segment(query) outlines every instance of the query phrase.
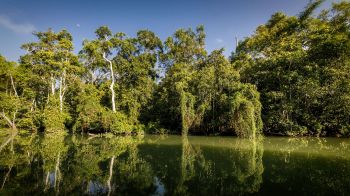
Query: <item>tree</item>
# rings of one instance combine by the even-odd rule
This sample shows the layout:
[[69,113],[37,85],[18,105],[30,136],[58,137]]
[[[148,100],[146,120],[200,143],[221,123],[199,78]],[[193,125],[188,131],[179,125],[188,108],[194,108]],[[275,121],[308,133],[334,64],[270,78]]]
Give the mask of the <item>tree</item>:
[[[92,93],[91,89],[95,87],[95,92],[101,96],[88,100],[88,96],[96,97],[94,94],[88,95],[81,94],[83,98],[87,96],[87,101],[82,102],[80,108],[89,108],[98,111],[93,118],[95,122],[99,122],[99,127],[117,133],[126,133],[137,132],[143,129],[139,121],[141,111],[147,104],[150,99],[155,85],[156,73],[155,66],[157,62],[158,53],[162,46],[160,39],[152,32],[147,30],[142,30],[137,33],[137,37],[133,38],[128,37],[123,33],[115,33],[112,37],[112,32],[106,27],[100,27],[96,32],[98,39],[90,41],[84,41],[84,45],[83,49],[80,53],[88,73],[86,81],[92,85],[84,85],[83,88],[88,87],[87,92]],[[112,111],[115,115],[108,114],[108,110],[103,109],[103,107],[110,107],[111,102]],[[84,110],[79,110],[80,116],[90,116],[86,113],[80,113]],[[111,75],[111,84],[104,76]],[[105,65],[105,62],[109,62],[109,72]],[[107,85],[111,93],[109,97],[107,90]],[[91,101],[95,101],[94,105]]]
[[[64,123],[70,116],[64,108],[65,102],[65,97],[69,85],[72,85],[79,76],[82,70],[77,57],[73,53],[72,37],[67,30],[63,30],[55,34],[50,28],[47,32],[38,32],[33,34],[38,38],[38,42],[27,43],[22,46],[23,49],[27,50],[27,54],[21,57],[21,67],[27,71],[29,76],[26,81],[27,85],[31,90],[31,94],[35,108],[32,109],[37,113],[36,118],[38,129],[46,129],[63,130],[65,127]],[[59,91],[58,98],[56,92],[57,88]]]
[[263,115],[266,132],[278,133],[290,135],[302,135],[306,134],[323,135],[345,135],[349,133],[349,112],[348,107],[349,87],[348,82],[349,58],[349,32],[348,28],[349,14],[349,3],[343,2],[333,5],[332,11],[325,10],[316,18],[312,17],[312,12],[319,6],[322,1],[315,1],[310,3],[300,15],[289,17],[281,13],[275,13],[266,24],[258,27],[254,35],[241,42],[237,51],[231,58],[234,65],[242,71],[242,81],[247,81],[257,85],[258,89],[262,93]]
[[[115,48],[115,44],[113,42],[114,37],[112,37],[112,33],[110,29],[106,26],[100,26],[95,32],[97,39],[91,41],[85,40],[83,44],[83,49],[81,53],[85,55],[89,67],[93,69],[90,72],[94,79],[94,72],[96,68],[100,71],[104,71],[105,72],[107,67],[108,67],[109,71],[108,75],[109,74],[111,82],[109,88],[111,92],[111,101],[112,105],[111,107],[113,112],[116,113],[115,92],[115,83],[116,77],[119,77],[119,73],[115,73],[114,69],[115,69],[112,61],[109,56],[113,55],[112,53]],[[108,66],[106,66],[102,61],[108,62]]]
[[13,76],[15,73],[15,68],[13,63],[7,62],[5,58],[1,56],[0,57],[0,68],[1,84],[1,88],[0,101],[1,116],[2,118],[10,128],[15,129],[16,129],[16,116],[18,112],[20,105],[19,99],[16,87]]
[[254,137],[262,128],[262,123],[260,115],[261,109],[261,105],[259,99],[259,94],[254,86],[249,84],[242,84],[240,81],[240,74],[222,54],[223,50],[215,50],[208,57],[204,48],[204,40],[205,36],[203,28],[200,25],[195,33],[190,29],[186,31],[181,29],[174,34],[174,38],[168,38],[165,44],[166,48],[165,52],[161,55],[163,63],[167,70],[165,78],[161,82],[156,97],[158,103],[155,104],[155,110],[161,111],[158,121],[164,126],[171,130],[179,130],[178,123],[180,120],[182,134],[186,135],[188,131],[210,134],[229,132],[234,133],[243,137]]
[[[187,134],[192,122],[194,114],[193,113],[194,96],[189,91],[189,83],[192,77],[196,67],[206,56],[206,52],[204,48],[204,43],[205,35],[203,26],[198,26],[195,32],[191,29],[180,29],[175,32],[173,37],[169,37],[164,43],[165,47],[163,53],[160,55],[160,59],[163,65],[166,69],[165,77],[161,82],[155,99],[158,99],[156,105],[155,110],[161,111],[159,119],[162,125],[171,130],[172,129],[177,130],[181,129],[183,134]],[[181,127],[177,126],[181,122]]]
[[15,63],[6,61],[6,59],[0,55],[0,111],[0,116],[3,121],[9,127],[13,129],[22,128],[33,129],[33,123],[31,113],[33,110],[33,104],[30,100],[30,91],[27,87],[25,81],[28,75],[25,70],[24,70]]

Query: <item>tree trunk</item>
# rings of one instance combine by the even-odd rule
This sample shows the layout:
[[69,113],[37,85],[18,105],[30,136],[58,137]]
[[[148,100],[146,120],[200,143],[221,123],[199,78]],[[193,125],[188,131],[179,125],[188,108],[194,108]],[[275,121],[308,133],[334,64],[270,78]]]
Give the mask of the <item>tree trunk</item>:
[[55,95],[55,81],[53,76],[51,74],[51,91],[52,95]]
[[111,159],[110,164],[110,168],[108,169],[110,169],[109,173],[109,177],[107,182],[108,188],[108,196],[111,194],[111,187],[112,189],[111,184],[111,182],[113,174],[113,168],[115,156],[114,155]]
[[110,67],[111,83],[110,88],[112,96],[111,95],[112,106],[112,110],[115,114],[116,111],[115,100],[115,93],[114,89],[115,79],[113,70],[113,66],[111,60],[110,60],[106,57],[106,53],[104,51],[103,56],[103,58],[108,62]]
[[35,107],[35,99],[34,97],[32,102],[30,111],[33,112]]
[[48,187],[49,179],[50,172],[47,172],[45,181],[45,185],[44,192],[46,191]]
[[63,110],[63,95],[61,95],[61,92],[59,96],[60,100],[60,112],[64,111]]
[[15,86],[12,75],[10,76],[11,82],[11,84],[12,86],[16,97],[18,97],[18,96]]
[[55,169],[55,172],[54,185],[55,190],[57,186],[58,188],[57,182],[58,184],[57,180],[58,182],[58,177],[60,170],[59,172],[60,158],[60,154],[58,154],[57,157]]
[[64,69],[60,78],[60,85],[59,92],[60,106],[60,110],[62,113],[63,109],[63,106],[64,96],[66,88],[65,83],[65,76],[66,74]]
[[16,116],[18,110],[16,108],[16,110],[13,114],[12,125],[12,129],[17,129],[15,124]]

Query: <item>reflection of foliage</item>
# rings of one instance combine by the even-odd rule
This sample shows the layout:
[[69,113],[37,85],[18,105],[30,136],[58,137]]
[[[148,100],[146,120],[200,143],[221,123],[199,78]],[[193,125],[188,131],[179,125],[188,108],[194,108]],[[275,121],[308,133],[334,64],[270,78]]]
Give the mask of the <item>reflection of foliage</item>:
[[[251,140],[226,137],[181,137],[168,135],[164,137],[150,136],[146,138],[129,136],[121,137],[110,135],[88,137],[77,135],[45,134],[29,134],[20,132],[0,153],[0,186],[4,185],[0,191],[0,195],[25,195],[48,194],[76,195],[85,194],[136,195],[151,195],[155,193],[163,193],[167,195],[220,195],[269,194],[276,191],[292,191],[291,193],[309,194],[324,193],[328,195],[343,195],[349,191],[349,157],[350,144],[349,140],[316,138],[268,138]],[[264,186],[262,186],[264,176]]]
[[[37,146],[35,142],[36,134],[28,135],[24,135],[20,133],[20,136],[15,134],[8,145],[6,145],[0,153],[0,165],[1,171],[5,171],[5,173],[0,172],[1,180],[0,190],[8,186],[15,188],[22,189],[31,188],[27,184],[23,184],[24,186],[19,185],[26,182],[25,181],[26,176],[32,175],[32,169],[27,166],[32,164],[34,156],[37,152]],[[10,136],[13,135],[13,132],[10,132]],[[0,196],[3,193],[0,191]]]
[[150,164],[143,159],[139,157],[138,152],[137,145],[133,144],[129,146],[126,152],[117,163],[116,168],[117,168],[116,175],[114,175],[115,185],[124,185],[116,187],[115,192],[122,195],[149,195],[155,191],[152,167],[151,169]]
[[237,161],[233,161],[234,171],[232,175],[236,177],[238,185],[236,185],[236,189],[243,193],[245,192],[252,193],[259,191],[260,187],[262,183],[262,174],[264,170],[262,159],[263,155],[263,149],[262,142],[260,138],[255,140],[239,140],[236,145],[237,145],[237,149],[235,149],[238,153],[238,157]]
[[[84,189],[91,193],[108,192],[115,194],[120,192],[124,192],[126,193],[132,190],[139,192],[152,185],[153,181],[151,173],[151,169],[146,162],[138,157],[137,148],[137,144],[141,141],[141,137],[121,137],[109,136],[111,137],[97,138],[90,138],[90,139],[74,137],[72,139],[74,146],[72,149],[74,160],[72,168],[67,171],[67,178],[72,174],[74,174],[74,178],[70,179],[74,182],[67,183],[66,189],[70,190],[74,190],[80,187],[88,187]],[[129,184],[127,187],[119,186],[119,184]],[[93,190],[89,190],[91,185],[94,184]],[[129,189],[130,185],[135,189]],[[111,166],[113,170],[109,170]]]
[[266,169],[265,191],[270,192],[274,191],[274,186],[284,190],[293,191],[293,194],[299,195],[297,194],[311,195],[317,193],[321,193],[325,195],[343,195],[350,191],[348,184],[350,184],[349,178],[350,172],[349,168],[350,164],[350,155],[349,141],[332,138],[291,138],[287,139],[279,138],[271,138],[266,141],[265,147],[268,151],[264,156],[269,163],[265,165]]
[[[59,191],[60,184],[61,178],[62,180],[61,166],[61,162],[66,155],[68,149],[64,141],[64,139],[66,135],[66,133],[62,131],[58,133],[56,130],[56,133],[46,133],[43,139],[40,144],[40,153],[42,157],[43,161],[43,168],[45,175],[46,173],[45,182],[45,191],[48,187],[54,187],[56,191]],[[52,174],[54,178],[54,180],[50,179],[50,174]]]
[[[204,158],[199,154],[201,153],[199,149],[197,149],[198,151],[190,144],[187,136],[182,136],[182,148],[181,165],[180,170],[181,168],[181,174],[180,181],[176,190],[175,189],[176,194],[181,195],[185,195],[187,191],[188,187],[184,186],[185,182],[191,180],[195,175],[195,165],[196,159],[201,158],[199,157]],[[204,161],[206,160],[202,159],[200,160]]]
[[[206,161],[202,153],[200,148],[195,146],[191,145],[187,137],[182,137],[182,149],[181,170],[181,176],[180,183],[178,189],[177,191],[176,189],[177,194],[188,194],[190,186],[186,186],[186,184],[195,178],[199,176],[205,176],[205,174],[209,174],[210,176],[211,170],[210,172],[211,166],[211,162]],[[201,180],[203,179],[198,179]]]
[[[259,191],[262,180],[263,166],[262,157],[263,153],[262,142],[260,138],[253,140],[238,140],[227,149],[222,149],[225,153],[222,161],[227,161],[227,165],[216,165],[217,161],[214,159],[221,155],[220,154],[212,155],[203,150],[198,146],[192,145],[187,137],[183,137],[182,140],[181,176],[179,184],[175,191],[175,193],[179,195],[206,194],[214,194],[237,193],[237,194],[252,193]],[[193,190],[193,185],[197,184],[196,187],[201,187],[196,190]]]
[[64,156],[67,151],[67,147],[64,142],[65,133],[53,133],[51,134],[46,134],[41,142],[41,144],[40,151],[43,158],[44,166],[44,171],[49,172],[54,170],[56,165],[56,162],[58,158]]
[[[73,136],[72,141],[74,145],[72,149],[74,158],[74,168],[70,171],[76,173],[78,179],[85,181],[86,185],[90,181],[96,181],[103,184],[107,181],[108,177],[108,166],[107,166],[112,156],[118,157],[127,150],[127,146],[136,141],[133,138],[129,137],[96,138],[90,139],[74,137]],[[81,184],[81,181],[76,182]],[[107,170],[104,171],[105,167]]]

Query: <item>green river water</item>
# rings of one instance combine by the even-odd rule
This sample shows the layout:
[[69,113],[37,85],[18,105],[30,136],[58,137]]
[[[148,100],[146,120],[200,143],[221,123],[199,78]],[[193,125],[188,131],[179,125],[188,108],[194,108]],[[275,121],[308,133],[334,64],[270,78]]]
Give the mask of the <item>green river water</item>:
[[251,140],[232,137],[218,137],[192,136],[184,137],[171,135],[167,136],[149,135],[133,137],[129,136],[92,137],[76,135],[56,135],[20,134],[13,137],[9,135],[0,136],[0,195],[151,195],[309,195],[350,195],[350,140],[335,138],[303,138],[267,137],[260,139]]

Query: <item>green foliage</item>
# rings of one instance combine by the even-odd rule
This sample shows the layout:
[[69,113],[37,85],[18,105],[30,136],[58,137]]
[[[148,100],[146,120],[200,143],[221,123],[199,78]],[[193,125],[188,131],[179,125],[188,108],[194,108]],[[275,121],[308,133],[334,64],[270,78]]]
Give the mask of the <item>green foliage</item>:
[[90,131],[97,131],[101,128],[100,121],[100,117],[102,114],[104,110],[103,106],[100,103],[101,96],[101,92],[98,91],[94,85],[88,84],[87,84],[78,95],[79,99],[76,101],[78,102],[77,107],[77,118],[74,127],[74,131],[79,131],[83,132]]
[[308,5],[298,18],[293,16],[289,17],[280,13],[274,14],[266,24],[258,27],[255,34],[242,42],[237,51],[231,57],[233,64],[242,71],[242,81],[247,81],[258,86],[264,108],[262,112],[266,132],[279,133],[290,135],[303,135],[307,134],[318,135],[341,135],[345,136],[350,133],[348,129],[350,123],[349,100],[350,95],[349,74],[349,56],[350,52],[349,25],[349,16],[350,4],[344,1],[333,5],[332,10],[324,10],[317,19],[310,16],[322,1],[314,1]]
[[169,130],[167,130],[161,126],[159,122],[152,122],[152,121],[148,123],[145,127],[145,132],[151,134],[159,134],[163,135],[164,134],[168,134],[169,132]]
[[30,110],[31,105],[29,99],[30,93],[25,82],[27,76],[26,72],[15,64],[16,63],[6,61],[6,59],[0,55],[0,119],[0,124],[4,127],[10,127],[14,129],[19,128],[30,130],[34,129],[32,118],[32,113]]
[[214,50],[209,54],[205,48],[205,34],[203,25],[194,29],[179,29],[162,43],[161,39],[150,30],[139,30],[134,38],[120,32],[114,33],[106,26],[99,27],[95,32],[97,38],[90,40],[84,40],[82,49],[77,56],[73,52],[73,39],[68,30],[39,32],[33,33],[38,40],[21,46],[28,52],[22,56],[18,65],[0,56],[0,126],[50,132],[60,132],[67,129],[79,132],[130,134],[147,132],[158,133],[170,132],[184,134],[235,134],[242,137],[253,138],[264,130],[267,133],[289,135],[323,135],[350,136],[350,29],[350,3],[344,1],[334,4],[331,9],[322,11],[316,18],[312,14],[321,4],[323,0],[316,0],[310,2],[298,16],[288,16],[280,12],[273,14],[266,23],[257,27],[255,34],[240,42],[236,50],[228,60],[223,54],[224,49]]
[[131,133],[133,130],[133,126],[130,124],[129,123],[126,115],[122,113],[119,112],[113,113],[109,111],[106,111],[102,113],[101,118],[101,122],[102,128],[116,134],[124,133],[127,134],[131,134]]
[[133,124],[131,120],[124,114],[118,111],[114,113],[101,105],[101,98],[104,94],[91,84],[87,84],[83,86],[82,92],[77,96],[79,97],[78,101],[77,110],[78,114],[73,130],[81,132],[88,132],[97,133],[110,132],[116,134],[121,134],[142,133],[144,129],[137,124]]
[[253,85],[243,84],[239,81],[240,77],[239,73],[228,61],[222,54],[223,50],[219,50],[213,51],[208,57],[204,48],[204,38],[203,29],[199,26],[196,33],[191,30],[178,30],[172,38],[168,38],[166,44],[166,51],[163,55],[163,62],[167,70],[166,75],[160,84],[155,95],[154,112],[159,112],[158,121],[162,125],[167,129],[181,132],[185,136],[188,132],[197,133],[213,134],[234,133],[243,137],[253,137],[261,131],[262,127],[262,123],[260,115],[261,111],[261,105],[259,99],[259,94]]
[[261,105],[259,99],[259,94],[253,86],[249,85],[242,85],[243,88],[239,91],[235,93],[231,99],[230,107],[231,111],[229,112],[231,117],[229,121],[229,125],[234,129],[239,136],[246,137],[253,137],[262,130],[262,121],[260,116],[261,114]]
[[38,120],[42,123],[43,129],[48,133],[60,132],[64,132],[66,130],[65,125],[65,124],[70,117],[68,113],[64,112],[61,112],[59,106],[59,101],[58,99],[54,97],[49,99],[49,102],[46,106],[41,112],[43,112],[37,117],[39,118],[43,118]]

